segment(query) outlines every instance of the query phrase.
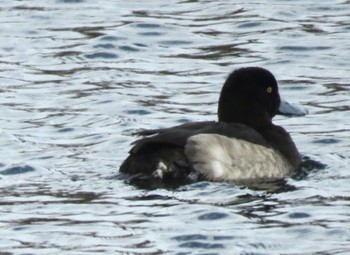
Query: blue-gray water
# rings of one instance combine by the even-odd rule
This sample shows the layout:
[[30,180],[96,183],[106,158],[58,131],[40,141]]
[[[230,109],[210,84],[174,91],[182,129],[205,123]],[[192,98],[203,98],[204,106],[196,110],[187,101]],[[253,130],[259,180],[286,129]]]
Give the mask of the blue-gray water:
[[[350,83],[350,2],[345,0],[297,1],[274,0],[242,1],[158,1],[60,0],[20,1],[2,1],[0,9],[0,225],[0,254],[256,254],[350,254]],[[326,165],[318,169],[311,169],[305,178],[286,178],[286,189],[255,189],[224,183],[197,183],[174,189],[145,190],[126,184],[116,173],[136,136],[131,135],[134,129],[164,127],[191,121],[216,119],[216,104],[221,86],[229,72],[238,67],[251,65],[266,67],[279,79],[281,93],[289,102],[301,104],[309,110],[309,116],[296,118],[279,117],[274,121],[287,129],[303,154]]]

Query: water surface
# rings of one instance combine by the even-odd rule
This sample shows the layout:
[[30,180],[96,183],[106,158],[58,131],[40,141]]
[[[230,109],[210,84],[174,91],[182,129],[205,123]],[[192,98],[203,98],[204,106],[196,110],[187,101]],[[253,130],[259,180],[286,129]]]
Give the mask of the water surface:
[[[350,2],[333,0],[313,1],[145,1],[106,1],[70,0],[14,1],[2,3],[0,34],[0,149],[0,248],[1,254],[305,254],[350,254],[350,248],[350,160],[349,80],[350,37]],[[233,69],[250,65],[266,67],[279,79],[281,95],[292,103],[299,103],[309,110],[309,116],[297,118],[277,117],[275,122],[285,127],[291,134],[301,152],[313,160],[321,162],[325,167],[311,166],[306,177],[286,179],[283,185],[254,188],[225,183],[197,183],[174,189],[145,190],[127,184],[119,177],[117,170],[136,137],[131,134],[136,129],[164,127],[186,122],[216,119],[217,98],[224,80]]]

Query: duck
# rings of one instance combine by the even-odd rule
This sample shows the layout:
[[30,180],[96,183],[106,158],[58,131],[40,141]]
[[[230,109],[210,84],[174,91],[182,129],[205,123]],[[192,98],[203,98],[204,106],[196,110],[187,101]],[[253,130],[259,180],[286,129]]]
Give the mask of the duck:
[[218,120],[183,123],[173,127],[143,130],[136,133],[143,137],[133,142],[128,156],[120,166],[119,172],[133,177],[138,176],[147,176],[164,182],[184,179],[195,176],[196,180],[217,182],[232,181],[269,180],[282,179],[293,174],[301,165],[301,156],[289,133],[282,127],[274,124],[272,120],[277,114],[293,116],[301,116],[306,114],[306,110],[294,106],[281,99],[276,78],[269,70],[261,67],[242,67],[230,73],[222,87],[218,102]]

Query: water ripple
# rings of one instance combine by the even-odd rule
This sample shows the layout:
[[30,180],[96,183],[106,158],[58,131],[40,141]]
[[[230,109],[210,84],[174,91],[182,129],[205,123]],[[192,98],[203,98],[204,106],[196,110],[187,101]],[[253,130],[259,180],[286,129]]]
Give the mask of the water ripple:
[[[0,141],[1,145],[0,172],[1,252],[5,254],[202,254],[346,254],[350,252],[348,166],[350,161],[349,84],[349,1],[239,1],[149,1],[142,4],[123,1],[58,0],[54,1],[6,1],[1,7],[0,73],[1,95]],[[154,189],[138,188],[128,184],[117,170],[135,138],[132,134],[138,129],[164,127],[192,121],[216,119],[217,99],[223,82],[232,69],[249,65],[263,66],[271,70],[280,82],[280,92],[285,99],[306,106],[311,114],[302,118],[277,117],[276,121],[290,132],[304,158],[302,172],[281,182],[245,183],[240,184],[199,182],[176,187]]]

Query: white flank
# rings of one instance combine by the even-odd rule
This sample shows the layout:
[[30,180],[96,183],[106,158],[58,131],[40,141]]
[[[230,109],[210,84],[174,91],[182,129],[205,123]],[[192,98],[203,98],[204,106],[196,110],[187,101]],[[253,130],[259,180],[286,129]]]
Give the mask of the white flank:
[[264,178],[282,178],[290,174],[293,170],[291,164],[286,160],[284,156],[274,149],[248,142],[244,140],[233,138],[215,134],[199,134],[189,138],[185,148],[185,154],[192,166],[208,180],[217,181],[244,180]]

